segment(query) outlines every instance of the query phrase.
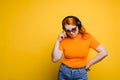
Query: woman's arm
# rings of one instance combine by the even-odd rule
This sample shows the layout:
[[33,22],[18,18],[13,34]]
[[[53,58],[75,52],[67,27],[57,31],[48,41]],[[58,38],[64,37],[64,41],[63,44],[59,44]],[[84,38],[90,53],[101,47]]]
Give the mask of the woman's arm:
[[86,69],[89,69],[89,67],[96,63],[100,61],[108,55],[107,51],[106,51],[102,45],[100,45],[95,49],[98,53],[95,57],[90,60],[86,66]]
[[63,51],[59,50],[60,41],[61,41],[66,37],[66,33],[65,35],[63,30],[58,37],[58,39],[57,39],[52,52],[52,61],[55,62],[56,62],[62,57]]
[[59,40],[57,40],[53,49],[52,56],[52,60],[53,62],[57,62],[61,57],[63,53],[63,52],[59,50],[59,44],[60,44]]

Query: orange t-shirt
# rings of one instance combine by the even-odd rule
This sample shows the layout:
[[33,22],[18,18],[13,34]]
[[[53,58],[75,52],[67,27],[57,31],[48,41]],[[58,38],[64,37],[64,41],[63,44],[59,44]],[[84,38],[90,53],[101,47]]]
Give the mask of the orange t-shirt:
[[79,68],[85,66],[86,66],[87,62],[87,58],[90,48],[91,48],[95,49],[100,43],[93,37],[89,34],[85,34],[83,37],[81,34],[79,34],[74,38],[70,38],[70,37],[63,39],[60,43],[59,49],[62,51],[63,51],[64,55],[64,57],[62,61],[62,63],[68,66],[69,67],[75,68]]

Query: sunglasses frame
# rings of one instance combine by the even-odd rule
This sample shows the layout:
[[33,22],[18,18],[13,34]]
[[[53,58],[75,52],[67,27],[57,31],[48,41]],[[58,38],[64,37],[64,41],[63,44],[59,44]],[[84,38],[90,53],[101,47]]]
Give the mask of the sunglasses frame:
[[68,33],[72,32],[76,32],[77,28],[77,26],[74,28],[73,28],[70,30],[65,29],[65,32],[69,32]]

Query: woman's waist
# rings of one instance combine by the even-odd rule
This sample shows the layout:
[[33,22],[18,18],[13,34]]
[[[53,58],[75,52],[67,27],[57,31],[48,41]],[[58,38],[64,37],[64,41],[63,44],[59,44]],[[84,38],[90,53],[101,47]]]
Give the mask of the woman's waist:
[[63,58],[62,63],[68,66],[68,67],[75,68],[80,68],[86,66],[87,62],[87,59],[69,59]]
[[86,67],[84,66],[74,67],[66,65],[67,64],[62,63],[60,64],[70,69],[81,69]]

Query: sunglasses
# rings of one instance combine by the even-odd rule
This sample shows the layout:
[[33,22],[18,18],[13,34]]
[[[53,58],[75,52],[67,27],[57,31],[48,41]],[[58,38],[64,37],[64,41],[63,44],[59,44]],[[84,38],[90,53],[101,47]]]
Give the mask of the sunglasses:
[[69,32],[67,33],[72,32],[76,32],[77,28],[76,26],[75,28],[73,28],[70,30],[65,29],[65,32]]

